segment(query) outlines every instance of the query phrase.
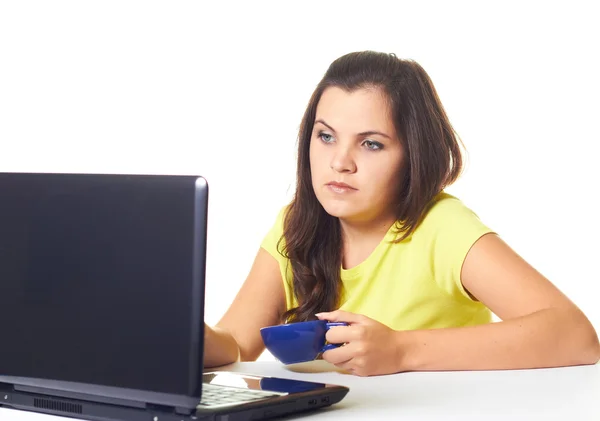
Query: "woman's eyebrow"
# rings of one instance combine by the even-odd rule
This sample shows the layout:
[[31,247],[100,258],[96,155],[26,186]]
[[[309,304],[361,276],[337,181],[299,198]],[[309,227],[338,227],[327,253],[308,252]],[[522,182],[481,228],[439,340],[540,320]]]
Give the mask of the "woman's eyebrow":
[[[382,132],[374,130],[371,130],[363,132],[357,134],[360,136],[364,136],[379,135],[383,137],[387,138],[391,140],[391,136],[388,135]],[[319,123],[325,126],[330,130],[335,133],[335,129],[328,124],[323,120],[319,119],[314,122],[316,123],[314,124]]]
[[319,119],[315,121],[315,125],[317,123],[319,123],[325,126],[330,130],[335,133],[335,129],[334,129],[328,124],[323,120],[321,119]]
[[363,132],[359,133],[360,136],[364,136],[379,135],[383,137],[387,138],[391,140],[391,137],[388,135],[382,132],[376,131],[365,131],[367,132]]

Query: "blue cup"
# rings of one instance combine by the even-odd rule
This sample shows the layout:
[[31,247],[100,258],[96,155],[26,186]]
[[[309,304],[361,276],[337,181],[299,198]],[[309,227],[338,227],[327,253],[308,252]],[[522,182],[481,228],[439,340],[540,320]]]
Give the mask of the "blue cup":
[[340,346],[340,344],[326,344],[325,334],[331,327],[338,326],[347,326],[348,324],[344,322],[329,322],[322,320],[314,320],[312,321],[301,322],[265,327],[260,330],[263,341],[266,347],[272,354],[276,358],[285,365],[315,360],[314,359],[320,354],[326,351]]

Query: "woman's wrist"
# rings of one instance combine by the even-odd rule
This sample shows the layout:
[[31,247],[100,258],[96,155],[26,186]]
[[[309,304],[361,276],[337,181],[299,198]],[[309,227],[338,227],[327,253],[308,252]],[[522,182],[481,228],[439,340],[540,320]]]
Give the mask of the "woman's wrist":
[[413,371],[417,370],[421,363],[418,359],[422,356],[419,350],[418,341],[419,331],[394,331],[394,343],[396,350],[396,359],[395,372],[400,372]]

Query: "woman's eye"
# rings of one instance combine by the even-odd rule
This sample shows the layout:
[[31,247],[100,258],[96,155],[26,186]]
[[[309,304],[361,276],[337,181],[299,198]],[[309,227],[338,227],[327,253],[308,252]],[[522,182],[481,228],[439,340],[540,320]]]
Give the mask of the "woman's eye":
[[326,143],[331,143],[329,142],[333,141],[333,136],[329,134],[321,132],[318,135],[321,140]]
[[383,149],[383,145],[381,143],[374,141],[370,140],[366,140],[364,143],[364,144],[368,149],[373,150],[378,150]]

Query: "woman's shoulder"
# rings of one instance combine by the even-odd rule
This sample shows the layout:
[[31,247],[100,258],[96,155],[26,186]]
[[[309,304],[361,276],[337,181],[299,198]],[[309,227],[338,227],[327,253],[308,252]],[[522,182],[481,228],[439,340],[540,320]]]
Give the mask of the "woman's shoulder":
[[285,242],[283,235],[285,219],[290,206],[288,203],[287,205],[281,206],[277,212],[275,217],[271,225],[261,243],[261,247],[265,249],[274,256],[278,258],[281,254],[282,247]]
[[443,229],[457,232],[468,229],[473,226],[484,227],[483,223],[475,211],[465,204],[465,202],[456,196],[443,191],[434,198],[427,209],[416,231],[432,232],[436,232]]
[[465,202],[458,197],[449,193],[442,191],[432,200],[424,216],[424,219],[431,219],[451,217],[455,217],[462,214],[465,214],[473,216],[477,216],[475,212],[470,207],[465,204]]
[[285,219],[290,209],[291,204],[286,204],[281,206],[280,206],[278,210],[277,211],[272,228],[277,230],[283,232],[284,227]]

